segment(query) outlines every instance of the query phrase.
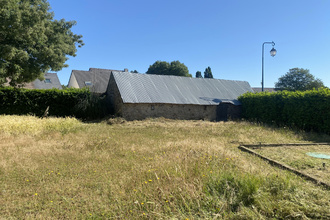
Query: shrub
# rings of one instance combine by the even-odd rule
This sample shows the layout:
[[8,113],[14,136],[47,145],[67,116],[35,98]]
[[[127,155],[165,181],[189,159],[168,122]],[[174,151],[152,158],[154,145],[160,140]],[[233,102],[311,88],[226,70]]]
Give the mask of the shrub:
[[104,117],[108,112],[105,98],[95,94],[92,94],[88,89],[72,89],[60,90],[56,89],[46,90],[33,90],[18,88],[7,87],[3,88],[0,88],[0,114],[15,115],[27,115],[27,114],[39,116],[43,116],[46,109],[49,107],[49,116],[56,116],[61,117],[72,116],[84,119],[92,119]]
[[244,94],[238,98],[242,105],[242,115],[244,119],[267,123],[274,123],[277,125],[293,127],[309,131],[312,130],[330,134],[330,90],[325,88],[317,90],[291,92],[285,91],[273,93],[248,93]]

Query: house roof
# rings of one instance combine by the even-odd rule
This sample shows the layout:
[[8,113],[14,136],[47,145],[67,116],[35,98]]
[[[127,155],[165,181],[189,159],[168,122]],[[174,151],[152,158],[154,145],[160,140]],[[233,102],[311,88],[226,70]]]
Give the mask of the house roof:
[[45,73],[44,78],[46,78],[42,81],[38,79],[32,82],[34,88],[37,89],[50,89],[54,88],[58,89],[62,89],[62,86],[56,73]]
[[173,76],[155,75],[121,72],[112,71],[112,75],[117,85],[124,103],[157,103],[180,104],[211,105],[217,105],[222,102],[227,103],[231,103],[235,105],[240,105],[240,102],[237,100],[238,96],[246,92],[254,92],[247,81],[242,81],[226,80],[216,79],[194,78]]
[[86,86],[85,83],[87,81],[92,81],[92,74],[88,71],[76,70],[72,70],[71,76],[72,78],[72,75],[76,77],[75,78],[79,86],[79,88],[82,88]]
[[[29,89],[50,89],[54,88],[58,89],[62,89],[62,86],[57,75],[57,73],[45,73],[44,76],[45,79],[41,81],[42,80],[37,79],[31,82],[18,85],[19,87]],[[9,84],[8,82],[3,85],[8,86],[9,86]]]
[[[106,92],[111,72],[114,71],[122,72],[123,71],[116,70],[104,69],[94,68],[90,68],[89,71],[73,70],[72,71],[72,75],[74,75],[79,86],[79,88],[88,87],[90,88],[92,92],[101,93],[102,93]],[[91,85],[86,85],[87,81],[91,83]]]

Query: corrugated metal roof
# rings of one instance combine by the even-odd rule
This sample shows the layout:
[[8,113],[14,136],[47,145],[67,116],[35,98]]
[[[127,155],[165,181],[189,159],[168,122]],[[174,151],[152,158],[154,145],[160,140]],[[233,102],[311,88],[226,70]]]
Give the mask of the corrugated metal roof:
[[248,92],[254,92],[247,81],[242,81],[196,78],[172,76],[154,75],[134,73],[120,72],[113,71],[112,73],[119,89],[123,103],[157,103],[180,104],[211,105],[217,105],[221,102],[228,102],[236,105],[240,105],[240,102],[236,99],[242,94]]

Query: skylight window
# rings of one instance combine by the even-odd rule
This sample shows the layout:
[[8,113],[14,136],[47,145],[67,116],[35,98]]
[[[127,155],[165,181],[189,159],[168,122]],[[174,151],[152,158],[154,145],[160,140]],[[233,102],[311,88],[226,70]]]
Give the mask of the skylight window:
[[85,85],[88,86],[92,86],[92,82],[90,81],[85,81]]
[[47,78],[43,81],[46,83],[51,83],[51,79]]

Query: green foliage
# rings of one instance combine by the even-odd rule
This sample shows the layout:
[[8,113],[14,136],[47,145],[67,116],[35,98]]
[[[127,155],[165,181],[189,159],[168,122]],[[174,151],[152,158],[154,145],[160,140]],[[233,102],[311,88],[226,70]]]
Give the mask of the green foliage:
[[76,56],[76,43],[79,47],[83,45],[82,36],[72,33],[71,29],[76,23],[75,21],[53,20],[54,14],[50,11],[50,6],[47,0],[21,1],[22,0],[0,0],[0,85],[4,84],[8,80],[12,86],[26,82],[30,82],[38,78],[42,78],[45,72],[50,70],[54,71],[58,71],[67,66],[65,63],[67,59],[67,55],[72,56]]
[[170,63],[169,63],[165,61],[156,61],[154,64],[150,65],[147,72],[146,71],[147,74],[166,75],[172,75],[179,76],[192,77],[192,76],[189,72],[188,68],[184,64],[179,62],[180,61],[173,61]]
[[88,89],[72,89],[60,90],[56,89],[46,90],[34,90],[6,87],[0,89],[0,114],[17,115],[25,115],[30,114],[38,116],[42,116],[49,105],[49,116],[57,116],[61,117],[72,116],[84,119],[91,119],[104,117],[108,112],[105,98],[91,93]]
[[170,64],[168,62],[164,61],[156,61],[154,64],[150,65],[146,73],[149,74],[166,75],[168,75],[169,71]]
[[239,97],[239,101],[242,103],[243,109],[243,117],[247,119],[265,123],[274,123],[280,126],[289,126],[309,131],[312,130],[325,133],[330,134],[330,90],[325,88],[317,90],[291,92],[287,91],[272,93],[247,93]]
[[310,73],[308,69],[298,68],[291,68],[287,74],[279,78],[278,82],[275,85],[275,89],[278,90],[299,91],[303,91],[321,88],[325,87],[323,83],[320,79],[315,79],[315,77],[311,74]]
[[204,72],[204,78],[213,78],[213,75],[210,67],[207,67]]
[[202,72],[198,71],[197,70],[196,75],[195,77],[198,78],[203,78],[201,73]]

